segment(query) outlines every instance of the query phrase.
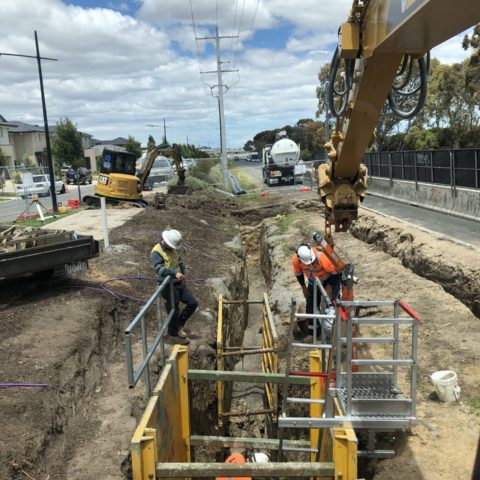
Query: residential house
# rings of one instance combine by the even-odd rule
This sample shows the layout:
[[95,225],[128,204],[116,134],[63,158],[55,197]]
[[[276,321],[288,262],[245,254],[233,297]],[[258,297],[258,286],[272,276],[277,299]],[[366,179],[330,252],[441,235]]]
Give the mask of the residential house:
[[[46,136],[43,126],[33,125],[18,121],[12,121],[7,123],[9,124],[9,139],[12,149],[12,164],[19,165],[27,163],[46,167],[48,162],[46,152]],[[85,151],[92,146],[92,135],[80,132],[82,137],[82,145]],[[90,166],[90,157],[85,157],[85,167],[95,169],[95,162]],[[55,134],[56,126],[49,126],[49,131],[51,139]]]
[[11,143],[10,139],[9,130],[14,126],[11,122],[7,122],[5,118],[0,114],[0,147],[6,159],[6,166],[14,166],[14,162],[15,158],[13,145]]

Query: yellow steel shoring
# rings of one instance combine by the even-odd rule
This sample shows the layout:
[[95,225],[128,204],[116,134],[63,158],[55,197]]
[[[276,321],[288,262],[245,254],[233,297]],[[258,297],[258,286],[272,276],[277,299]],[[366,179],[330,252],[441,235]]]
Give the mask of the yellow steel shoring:
[[[220,294],[218,305],[217,337],[217,371],[224,371],[223,341],[223,298]],[[217,403],[218,423],[220,428],[223,424],[223,419],[222,415],[224,412],[224,385],[222,381],[217,381]]]
[[[353,429],[341,428],[332,428],[333,442],[329,429],[324,429],[322,440],[320,447],[320,454],[319,461],[322,462],[333,460],[335,471],[335,480],[339,479],[344,480],[357,480],[357,438]],[[311,399],[325,399],[325,383],[321,377],[311,377],[310,392]],[[322,372],[321,352],[318,350],[310,352],[310,372]],[[321,417],[323,412],[323,404],[310,404],[310,417]],[[311,448],[317,448],[320,429],[310,429],[310,438]],[[340,415],[336,401],[334,405],[335,414]],[[317,480],[329,480],[329,477],[317,477]],[[315,453],[311,453],[311,461],[315,462]]]
[[176,345],[173,350],[162,373],[131,441],[132,474],[134,480],[147,480],[156,479],[156,463],[161,462],[190,462],[190,420],[188,386],[188,348]]

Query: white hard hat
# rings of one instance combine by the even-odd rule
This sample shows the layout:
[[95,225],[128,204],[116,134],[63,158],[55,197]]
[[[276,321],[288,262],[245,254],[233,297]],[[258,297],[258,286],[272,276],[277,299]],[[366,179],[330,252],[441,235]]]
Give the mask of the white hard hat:
[[169,230],[166,230],[162,232],[162,237],[166,244],[173,249],[176,249],[180,247],[182,241],[182,237],[181,233],[177,230],[173,229]]
[[298,257],[303,264],[309,265],[315,260],[315,256],[312,250],[308,246],[304,245],[303,245],[298,248],[298,249],[297,253]]
[[257,463],[269,463],[270,461],[270,459],[268,455],[264,453],[258,452],[256,452],[252,457],[252,462]]

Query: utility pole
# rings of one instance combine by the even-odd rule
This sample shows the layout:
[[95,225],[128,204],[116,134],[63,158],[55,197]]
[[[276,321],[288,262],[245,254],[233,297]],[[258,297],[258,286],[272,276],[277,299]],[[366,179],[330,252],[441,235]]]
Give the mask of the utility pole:
[[224,107],[223,94],[224,96],[224,87],[228,89],[223,83],[222,73],[235,72],[239,70],[222,70],[222,63],[229,63],[221,61],[221,51],[220,40],[230,38],[228,39],[238,38],[238,36],[219,36],[218,27],[216,25],[216,33],[215,37],[206,37],[196,38],[196,40],[215,40],[216,49],[217,67],[217,71],[212,71],[200,72],[203,74],[217,73],[218,100],[220,132],[220,141],[221,153],[220,157],[223,182],[223,187],[225,191],[228,187],[228,170],[226,146],[226,134],[225,130]]
[[[163,122],[163,127],[164,132],[161,145],[165,146],[168,145],[166,131],[166,121],[164,117]],[[162,125],[156,124],[147,124],[144,126],[151,127],[161,127]]]
[[57,59],[42,57],[40,55],[37,33],[37,31],[34,31],[36,50],[36,56],[15,54],[0,52],[0,56],[12,56],[17,57],[32,58],[37,60],[39,76],[44,124],[44,129],[46,137],[47,163],[48,163],[50,183],[50,189],[52,200],[53,211],[58,213],[58,208],[55,187],[55,177],[52,158],[49,133],[45,97],[41,64],[41,60],[59,61]]

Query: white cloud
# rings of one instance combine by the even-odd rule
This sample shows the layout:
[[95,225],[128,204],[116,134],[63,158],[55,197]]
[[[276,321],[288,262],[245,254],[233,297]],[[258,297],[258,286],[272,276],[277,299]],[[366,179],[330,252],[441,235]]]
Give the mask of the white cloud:
[[[65,117],[71,118],[81,130],[100,138],[133,135],[145,143],[150,133],[159,140],[163,131],[149,128],[145,124],[161,124],[163,118],[167,118],[168,136],[171,141],[185,142],[187,134],[191,142],[215,146],[219,144],[217,99],[211,96],[209,87],[202,84],[216,85],[216,75],[200,76],[200,70],[215,70],[216,60],[210,43],[198,42],[200,60],[196,55],[197,48],[191,23],[190,0],[138,0],[140,8],[135,17],[123,12],[132,12],[132,2],[112,1],[113,8],[83,8],[66,4],[59,0],[17,0],[2,2],[0,21],[0,51],[27,54],[35,54],[33,31],[38,31],[42,56],[58,58],[58,62],[42,62],[49,120],[51,124]],[[293,123],[301,118],[313,117],[316,107],[317,72],[330,57],[328,51],[336,40],[336,29],[347,17],[352,0],[304,0],[300,3],[292,0],[218,0],[218,13],[212,0],[192,0],[198,36],[210,36],[217,17],[221,35],[240,32],[240,39],[222,40],[223,60],[231,60],[224,68],[239,68],[240,72],[226,75],[225,83],[232,87],[224,98],[228,145],[240,146],[259,131]],[[36,61],[11,57],[0,57],[0,113],[8,119],[42,124],[42,117]],[[283,50],[252,48],[252,42],[247,42],[257,6],[254,30],[282,28],[291,33]],[[463,52],[454,38],[434,51],[444,61],[458,61]]]
[[469,32],[465,32],[454,37],[434,48],[431,52],[431,57],[440,59],[442,63],[450,64],[462,62],[469,54],[461,46],[464,34]]

